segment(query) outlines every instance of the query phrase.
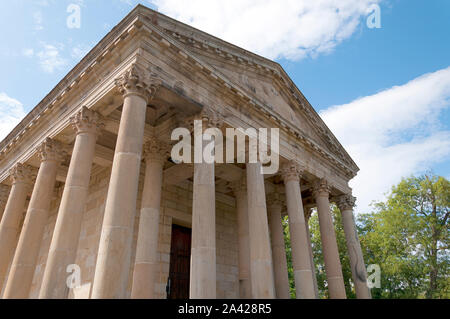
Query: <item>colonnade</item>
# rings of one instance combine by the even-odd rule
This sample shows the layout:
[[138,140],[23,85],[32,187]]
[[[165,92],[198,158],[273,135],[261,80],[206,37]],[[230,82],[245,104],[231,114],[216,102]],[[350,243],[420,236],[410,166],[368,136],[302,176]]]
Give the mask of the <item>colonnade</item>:
[[[144,132],[147,104],[152,98],[159,84],[157,80],[146,77],[139,67],[134,66],[116,82],[124,100],[104,214],[91,298],[125,298],[130,267],[134,267],[131,298],[155,298],[156,270],[159,262],[157,253],[163,168],[168,156],[169,147],[154,135],[144,146]],[[3,298],[28,298],[54,189],[59,165],[66,157],[63,146],[57,141],[48,137],[37,150],[40,160],[39,170],[20,162],[11,170],[12,186],[4,208],[0,225],[0,286],[5,285]],[[240,298],[289,298],[289,284],[281,216],[283,205],[279,191],[266,195],[264,177],[261,173],[261,163],[247,164],[242,180],[233,185],[236,203],[238,233]],[[76,137],[39,295],[40,298],[68,298],[69,289],[66,284],[66,266],[75,263],[82,218],[87,198],[96,141],[103,125],[100,114],[83,107],[71,120],[76,133]],[[216,298],[215,171],[214,164],[194,164],[192,222],[192,243],[190,277],[190,298]],[[308,226],[302,202],[300,183],[303,172],[298,164],[292,161],[285,164],[281,170],[289,224],[295,285],[297,298],[317,299],[317,287]],[[345,289],[330,207],[330,187],[324,178],[313,183],[313,194],[317,207],[329,293],[331,298],[346,298]],[[366,272],[353,217],[354,197],[344,194],[335,201],[341,210],[356,292],[359,298],[371,298],[366,283]],[[145,179],[137,242],[135,265],[130,265],[133,233],[141,163],[145,159]],[[31,195],[22,230],[19,224],[25,208],[27,196],[32,188]]]

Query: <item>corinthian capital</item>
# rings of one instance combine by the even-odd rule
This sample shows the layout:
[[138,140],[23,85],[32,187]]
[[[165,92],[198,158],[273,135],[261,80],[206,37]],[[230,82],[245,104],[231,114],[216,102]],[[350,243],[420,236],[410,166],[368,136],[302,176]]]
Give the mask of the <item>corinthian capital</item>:
[[153,98],[156,92],[158,87],[161,85],[161,81],[153,76],[150,76],[147,71],[143,70],[141,67],[134,63],[123,75],[116,79],[115,83],[121,93],[125,96],[133,94],[138,95],[142,97],[148,102]]
[[326,179],[322,178],[324,179],[319,179],[314,182],[313,185],[313,195],[314,197],[318,196],[322,196],[329,197],[329,196],[331,192],[331,188]]
[[235,195],[237,195],[240,193],[247,193],[247,188],[246,179],[245,175],[238,180],[230,183],[229,185]]
[[83,106],[81,110],[75,115],[70,119],[72,127],[78,134],[88,132],[90,132],[96,135],[100,133],[104,126],[102,119],[100,114],[87,108],[86,106]]
[[267,205],[268,207],[275,206],[283,206],[284,204],[284,200],[282,194],[281,194],[277,191],[275,191],[267,195],[267,201],[266,199]]
[[300,180],[301,175],[303,174],[303,170],[298,163],[294,162],[295,161],[290,161],[282,166],[281,171],[282,177],[285,183],[289,181],[294,181],[299,182]]
[[346,194],[338,197],[335,200],[336,205],[337,205],[341,212],[347,210],[351,210],[354,208],[356,200],[356,198],[350,194]]
[[221,128],[223,125],[223,119],[222,115],[213,109],[207,108],[209,109],[204,109],[200,114],[199,120],[202,120],[203,124],[204,129],[211,128]]
[[24,164],[19,163],[10,169],[10,177],[12,180],[13,184],[18,183],[32,184],[32,183],[36,176],[36,170],[34,167]]
[[50,138],[46,138],[44,142],[37,148],[38,155],[40,159],[42,162],[47,161],[54,161],[59,162],[63,161],[65,156],[67,155],[63,148],[62,144],[59,142]]
[[146,161],[159,162],[164,163],[170,155],[170,145],[166,143],[160,141],[156,136],[153,136],[145,143],[144,148],[144,157]]

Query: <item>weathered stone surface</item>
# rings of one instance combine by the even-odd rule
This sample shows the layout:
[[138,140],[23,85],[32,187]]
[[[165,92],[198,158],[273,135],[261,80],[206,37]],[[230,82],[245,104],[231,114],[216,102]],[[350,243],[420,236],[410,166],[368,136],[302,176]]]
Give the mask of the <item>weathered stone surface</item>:
[[[271,189],[284,180],[291,234],[298,297],[311,298],[317,296],[312,281],[311,249],[303,212],[300,188],[324,177],[308,200],[318,206],[330,296],[343,298],[340,266],[329,207],[329,197],[351,193],[348,182],[357,172],[358,168],[279,65],[184,25],[139,5],[91,51],[88,55],[21,123],[0,145],[1,218],[0,227],[0,286],[4,298],[165,298],[170,265],[171,231],[174,224],[192,228],[191,298],[287,298],[285,263],[283,255],[280,206],[271,201],[266,205],[265,184]],[[187,164],[175,165],[169,158],[171,134],[180,119],[202,119],[205,128],[280,128],[280,156],[288,165],[276,177],[261,175],[259,162],[242,165]],[[356,276],[358,297],[363,298],[361,258],[349,207],[341,205],[349,250]],[[72,288],[66,287],[67,265],[79,266],[81,286]],[[31,195],[23,225],[22,221],[30,190]],[[246,176],[246,188],[235,183]],[[37,166],[39,170],[35,183],[32,172]],[[153,25],[157,16],[158,26]]]

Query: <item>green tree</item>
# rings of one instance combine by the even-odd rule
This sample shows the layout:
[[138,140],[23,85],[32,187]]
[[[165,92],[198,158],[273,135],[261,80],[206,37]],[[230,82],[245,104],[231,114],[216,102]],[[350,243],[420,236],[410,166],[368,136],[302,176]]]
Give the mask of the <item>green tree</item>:
[[[375,203],[373,212],[366,214],[360,214],[357,219],[357,227],[366,264],[378,264],[381,269],[381,288],[372,288],[372,298],[450,298],[450,271],[449,230],[450,184],[448,180],[442,177],[428,175],[424,176],[405,178],[398,185],[394,186],[384,202]],[[325,268],[323,258],[319,224],[317,213],[315,211],[310,218],[309,226],[320,299],[328,297]],[[341,215],[337,207],[332,206],[332,210],[337,241],[347,295],[350,299],[356,297],[351,277],[351,273]],[[291,288],[291,296],[295,298],[295,285],[293,277],[288,221],[286,216],[283,222],[285,232],[289,277]]]

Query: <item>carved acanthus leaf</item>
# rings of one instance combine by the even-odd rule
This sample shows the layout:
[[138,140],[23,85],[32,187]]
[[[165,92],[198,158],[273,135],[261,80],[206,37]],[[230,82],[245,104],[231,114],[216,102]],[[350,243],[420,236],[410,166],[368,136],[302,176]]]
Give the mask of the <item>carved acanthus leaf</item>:
[[347,210],[352,210],[354,207],[356,202],[356,198],[353,196],[349,194],[345,194],[347,195],[342,195],[336,198],[335,202],[341,212]]
[[37,148],[37,152],[39,157],[41,161],[51,161],[62,162],[68,154],[65,152],[61,143],[55,140],[50,138],[46,138],[44,142]]
[[37,170],[33,167],[26,164],[18,163],[10,169],[10,176],[12,180],[13,184],[16,183],[22,183],[31,184],[36,177],[37,173]]
[[155,136],[153,136],[145,143],[144,148],[144,157],[146,161],[154,161],[165,162],[170,155],[170,145],[164,142],[163,142]]
[[70,119],[73,128],[78,134],[84,132],[91,132],[98,135],[104,127],[104,123],[103,123],[101,115],[98,113],[89,109],[84,105],[81,110],[75,115]]
[[324,196],[328,197],[329,196],[331,192],[331,188],[329,184],[326,179],[322,178],[315,181],[314,180],[313,187],[313,193],[314,197],[319,196]]
[[161,80],[157,78],[153,75],[151,75],[136,64],[133,64],[122,76],[116,79],[115,83],[119,90],[123,95],[135,94],[141,96],[149,102],[154,96],[158,88],[162,84]]
[[281,170],[282,177],[285,183],[289,181],[300,181],[301,175],[303,174],[303,170],[299,164],[293,161],[291,161],[285,164],[284,164]]

